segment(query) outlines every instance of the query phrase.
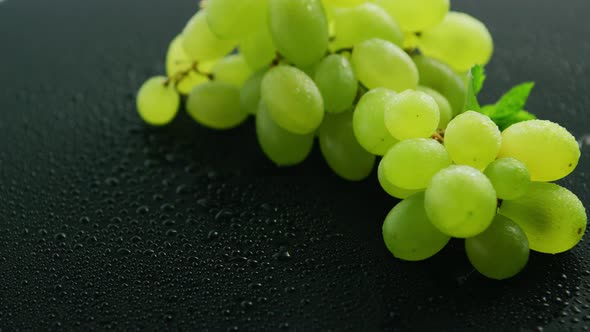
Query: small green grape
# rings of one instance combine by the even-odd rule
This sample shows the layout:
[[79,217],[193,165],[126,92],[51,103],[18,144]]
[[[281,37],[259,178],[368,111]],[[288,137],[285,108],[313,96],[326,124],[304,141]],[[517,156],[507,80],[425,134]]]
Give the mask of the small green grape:
[[212,32],[210,30],[207,20],[206,10],[201,10],[194,15],[188,22],[182,33],[182,45],[187,55],[194,61],[202,62],[221,58],[231,52],[235,47],[237,43],[231,40],[224,40],[220,39]]
[[305,67],[313,64],[319,61],[326,53],[328,46],[328,23],[320,0],[269,0],[269,25],[273,42],[279,53],[299,67]]
[[495,191],[490,181],[478,170],[469,166],[450,166],[435,175],[427,186],[425,198],[425,209],[430,220],[440,231],[452,237],[465,238],[476,236],[487,229],[496,214],[497,200]]
[[427,94],[434,99],[438,106],[440,118],[437,129],[445,129],[451,120],[453,116],[453,111],[451,106],[447,99],[443,95],[436,91],[430,88],[423,86],[418,86],[417,91],[419,91]]
[[240,105],[240,96],[239,89],[235,86],[231,84],[222,82],[212,81],[197,86],[191,92],[188,97],[186,104],[186,108],[189,115],[199,123],[205,126],[215,129],[229,129],[238,126],[247,118],[248,114]]
[[314,79],[322,95],[326,111],[332,113],[338,113],[350,109],[356,97],[358,88],[358,82],[354,73],[352,66],[346,57],[336,54],[332,54],[323,59],[316,68]]
[[243,85],[240,91],[240,99],[241,107],[245,110],[250,114],[256,114],[259,108],[261,97],[261,83],[268,69],[261,69],[251,75],[246,81]]
[[241,54],[232,54],[218,61],[213,68],[213,74],[216,81],[228,83],[240,88],[252,73],[252,71]]
[[468,258],[477,271],[489,278],[500,280],[506,279],[514,276],[520,272],[526,265],[529,257],[529,245],[527,237],[521,228],[511,220],[498,214],[490,226],[482,233],[474,237],[465,240],[465,247]]
[[267,6],[267,1],[255,0],[207,0],[207,22],[212,32],[222,39],[232,39],[236,40],[242,37],[258,27],[263,25],[266,20]]
[[250,33],[241,39],[240,46],[239,45],[240,52],[244,57],[250,68],[257,70],[265,67],[271,64],[276,55],[276,50],[274,46],[270,32],[267,25],[266,25]]
[[424,193],[419,193],[408,198],[395,206],[386,217],[382,228],[383,238],[386,245],[390,252],[397,258],[409,261],[418,261],[426,259],[434,255],[444,248],[449,241],[451,237],[442,233],[432,225],[426,214],[424,207]]
[[426,188],[433,176],[443,169],[451,165],[451,161],[446,151],[442,145],[433,139],[418,138],[405,140],[396,144],[386,153],[381,162],[386,178],[390,183],[397,187],[408,190],[417,190]]
[[540,252],[554,254],[564,252],[574,247],[582,238],[586,229],[587,219],[585,208],[581,201],[571,191],[552,183],[532,182],[526,194],[517,199],[503,201],[500,209],[500,213],[516,222],[524,231],[528,238],[531,249]]
[[266,74],[261,83],[261,97],[274,121],[283,128],[293,133],[303,135],[308,134],[316,130],[320,125],[324,116],[324,103],[320,92],[313,80],[303,72],[297,68],[283,65],[272,68]]
[[422,138],[429,137],[436,131],[440,118],[438,106],[434,99],[427,94],[423,92],[411,90],[407,90],[394,97],[385,110],[385,124],[390,134],[398,140],[403,140],[413,138]]
[[351,60],[357,76],[360,82],[370,89],[381,87],[390,89],[399,92],[409,89],[415,89],[418,84],[418,71],[411,59],[403,50],[394,44],[388,41],[380,39],[368,39],[354,46]]
[[173,120],[178,110],[180,99],[179,95],[172,84],[165,84],[167,78],[162,76],[157,76],[149,79],[141,86],[137,94],[136,103],[138,113],[143,120],[150,125],[159,126],[167,124]]
[[354,136],[352,125],[352,112],[343,112],[345,113],[327,115],[319,131],[319,140],[321,152],[331,169],[338,175],[345,179],[352,181],[359,181],[369,176],[374,166],[376,157],[363,149]]
[[441,23],[427,30],[423,31],[419,39],[419,46],[421,51],[427,56],[438,59],[450,65],[454,69],[459,72],[466,72],[473,66],[477,64],[486,65],[492,56],[493,50],[493,43],[491,35],[483,23],[471,16],[463,13],[455,12],[449,12],[444,18]]
[[531,181],[542,181],[546,182],[558,180],[568,175],[576,168],[581,154],[579,145],[574,137],[564,128],[557,124],[550,121],[542,120],[530,120],[517,123],[509,127],[502,132],[502,145],[499,154],[500,157],[512,157],[521,161],[525,164],[531,175]]
[[353,127],[355,136],[363,148],[369,152],[376,155],[384,155],[392,146],[398,142],[389,132],[385,125],[385,121],[384,112],[387,106],[395,96],[395,92],[384,88],[377,88],[370,91],[363,95],[357,105],[353,117]]
[[272,161],[279,166],[290,166],[298,164],[304,161],[310,153],[313,146],[314,138],[314,134],[298,135],[285,130],[275,123],[262,102],[256,116],[256,132],[258,141],[261,148],[267,157]]
[[459,115],[452,120],[447,127],[445,133],[444,144],[452,159],[457,164],[468,165],[481,170],[485,169],[498,155],[502,142],[502,136],[497,126],[488,116],[472,111],[468,111]]
[[363,41],[373,38],[378,38],[389,41],[398,46],[402,47],[403,34],[397,23],[380,7],[371,3],[366,3],[361,5],[353,7],[340,9],[334,12],[334,17],[335,39],[332,44],[333,49],[349,48]]
[[530,173],[524,164],[516,159],[507,157],[498,159],[488,165],[484,172],[495,188],[498,198],[505,200],[509,200],[516,199],[523,196],[526,193],[531,182],[530,177]]

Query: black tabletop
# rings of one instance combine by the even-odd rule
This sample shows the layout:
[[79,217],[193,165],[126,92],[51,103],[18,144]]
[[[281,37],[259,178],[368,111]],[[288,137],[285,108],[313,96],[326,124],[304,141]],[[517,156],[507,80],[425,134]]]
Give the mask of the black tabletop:
[[[257,146],[251,119],[235,131],[216,132],[200,127],[183,114],[166,128],[147,128],[135,114],[134,93],[148,76],[162,73],[166,46],[197,8],[195,0],[0,0],[0,330],[252,330],[377,330],[458,331],[587,330],[590,325],[590,244],[583,242],[570,252],[554,256],[533,254],[525,271],[511,280],[500,282],[485,279],[469,266],[460,240],[453,241],[442,253],[423,263],[407,263],[394,259],[384,247],[380,233],[383,218],[396,202],[381,191],[374,177],[361,183],[349,183],[331,174],[316,148],[304,165],[280,170],[267,160]],[[453,8],[473,14],[489,26],[497,46],[482,99],[489,103],[514,84],[529,80],[537,83],[527,108],[542,118],[558,121],[582,139],[590,127],[590,25],[587,21],[590,5],[586,0],[507,0],[485,1],[453,0]],[[587,144],[577,171],[563,182],[589,206],[590,149]]]

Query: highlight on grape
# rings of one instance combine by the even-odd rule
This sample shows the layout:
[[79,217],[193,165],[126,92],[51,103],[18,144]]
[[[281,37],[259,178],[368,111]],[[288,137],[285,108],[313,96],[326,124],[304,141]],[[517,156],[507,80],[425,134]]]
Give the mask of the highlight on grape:
[[186,111],[198,123],[211,129],[229,129],[240,125],[250,116],[254,117],[258,142],[264,154],[278,166],[289,166],[304,162],[317,139],[321,152],[330,168],[339,176],[349,181],[360,181],[371,175],[376,166],[379,182],[386,193],[403,201],[391,209],[383,224],[383,241],[394,257],[409,261],[424,260],[438,253],[452,237],[464,239],[466,255],[476,270],[492,279],[507,279],[517,274],[526,266],[530,250],[552,254],[569,251],[583,238],[588,218],[583,203],[570,191],[554,183],[573,172],[580,157],[580,149],[574,137],[564,128],[554,122],[539,120],[524,108],[534,83],[528,82],[518,85],[507,92],[494,104],[480,106],[477,97],[486,78],[484,70],[493,53],[492,37],[484,24],[470,15],[450,10],[449,0],[206,0],[171,43],[166,56],[166,75],[149,77],[137,93],[137,111],[144,122],[154,126],[166,125],[176,117],[182,96],[186,98]]

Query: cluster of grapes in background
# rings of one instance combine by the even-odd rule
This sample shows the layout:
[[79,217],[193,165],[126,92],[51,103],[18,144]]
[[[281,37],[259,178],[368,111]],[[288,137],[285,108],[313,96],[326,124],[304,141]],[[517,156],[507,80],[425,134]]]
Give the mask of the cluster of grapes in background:
[[587,219],[583,205],[572,192],[553,183],[574,171],[580,157],[580,149],[574,137],[565,128],[549,121],[538,120],[523,108],[534,84],[526,82],[510,90],[495,104],[480,106],[477,97],[485,78],[483,68],[493,53],[492,37],[484,24],[467,14],[450,11],[449,0],[207,0],[171,43],[166,56],[166,75],[148,79],[138,91],[137,104],[139,115],[150,125],[165,125],[174,118],[180,105],[180,95],[188,95],[185,104],[187,113],[199,123],[212,129],[229,129],[242,124],[250,114],[255,117],[257,139],[266,156],[280,167],[294,165],[305,161],[317,137],[321,152],[330,168],[345,180],[358,181],[370,176],[379,158],[378,173],[379,183],[387,193],[402,200],[387,216],[383,225],[383,238],[388,249],[399,259],[414,261],[429,258],[441,250],[452,237],[465,239],[466,254],[475,268],[488,278],[503,279],[516,275],[526,265],[530,250],[553,254],[569,250],[580,241],[585,231]]

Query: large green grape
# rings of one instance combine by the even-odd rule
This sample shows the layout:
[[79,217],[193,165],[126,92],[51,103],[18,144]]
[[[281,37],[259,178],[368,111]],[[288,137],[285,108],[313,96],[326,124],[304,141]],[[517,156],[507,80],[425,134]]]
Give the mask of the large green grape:
[[434,99],[438,106],[440,118],[438,124],[437,129],[445,129],[451,120],[453,116],[453,111],[451,106],[447,99],[442,95],[438,92],[430,88],[423,86],[418,86],[417,91],[419,91],[427,94]]
[[378,171],[378,180],[383,190],[390,195],[396,198],[403,199],[407,198],[421,191],[419,190],[409,190],[400,188],[394,185],[388,181],[383,170],[383,164],[379,162]]
[[507,157],[498,159],[488,165],[484,172],[495,188],[498,198],[505,200],[511,200],[521,197],[526,193],[531,182],[530,179],[530,173],[523,163],[516,159]]
[[489,278],[500,280],[506,279],[514,276],[520,272],[525,266],[528,260],[529,254],[529,243],[527,237],[521,228],[511,220],[498,214],[490,226],[482,233],[474,237],[465,240],[465,247],[468,258],[477,271]]
[[252,73],[252,71],[241,54],[232,54],[220,60],[213,68],[213,73],[215,80],[228,83],[234,85],[240,89],[242,86]]
[[395,92],[384,88],[378,88],[370,91],[364,95],[357,104],[353,117],[353,127],[355,136],[362,147],[369,152],[376,155],[383,155],[398,141],[390,134],[385,125],[384,116],[384,112],[388,105],[395,96]]
[[260,107],[256,115],[256,131],[258,142],[266,156],[272,161],[279,166],[289,166],[301,163],[307,158],[313,146],[314,138],[314,134],[298,135],[285,130],[276,124],[266,109],[263,103],[260,103]]
[[249,113],[252,114],[256,114],[259,108],[260,101],[261,97],[261,83],[267,70],[265,69],[261,69],[254,73],[249,77],[241,88],[240,93],[240,97],[241,107]]
[[382,7],[396,20],[405,31],[420,32],[432,27],[441,22],[449,10],[450,5],[448,0],[373,0],[373,2]]
[[276,55],[276,50],[274,46],[270,32],[267,25],[265,25],[251,32],[242,38],[239,46],[240,52],[244,57],[249,66],[254,70],[262,68],[271,64]]
[[465,104],[467,96],[467,86],[464,80],[447,65],[434,59],[419,55],[412,58],[419,72],[420,84],[431,88],[441,93],[448,101],[451,105],[453,110],[453,114],[456,115],[464,111]]
[[207,0],[207,21],[212,32],[222,39],[231,39],[235,40],[239,39],[253,30],[265,23],[267,14],[267,8],[268,2],[261,0]]
[[315,83],[303,72],[295,67],[285,66],[277,66],[268,71],[262,81],[261,88],[261,97],[274,121],[283,128],[295,134],[308,134],[316,130],[320,125],[324,116],[324,103],[320,92]]
[[405,140],[396,144],[386,153],[381,162],[386,179],[392,184],[397,187],[408,190],[416,190],[426,188],[429,182],[436,173],[452,164],[446,151],[442,145],[433,139],[418,138]]
[[311,65],[320,60],[326,52],[328,47],[328,23],[320,0],[269,0],[269,24],[270,30],[274,44],[278,51],[290,61],[299,67],[303,67]]
[[385,110],[385,125],[392,136],[399,140],[403,140],[413,138],[419,138],[430,137],[436,130],[439,124],[440,116],[438,106],[434,99],[427,94],[423,92],[411,90],[407,90],[394,97]]
[[215,129],[227,129],[232,128],[242,123],[247,117],[248,113],[240,106],[240,93],[238,88],[231,84],[223,82],[211,81],[199,85],[192,90],[188,97],[186,104],[186,108],[190,116],[202,125]]
[[327,112],[336,113],[350,109],[357,94],[358,86],[358,82],[354,73],[352,66],[346,57],[337,54],[333,54],[323,59],[319,64],[315,71],[315,81],[322,95],[324,102],[324,106]]
[[198,12],[189,20],[182,33],[182,45],[188,56],[194,61],[201,62],[220,58],[231,52],[235,47],[237,43],[231,40],[224,40],[220,39],[211,31],[207,22],[206,10],[202,10]]
[[487,64],[491,57],[493,52],[493,41],[489,32],[483,23],[471,16],[463,13],[455,12],[449,12],[444,18],[441,23],[423,32],[419,39],[419,46],[421,51],[427,56],[438,59],[448,64],[459,72],[466,72],[473,66],[477,64],[483,65]]
[[394,44],[388,41],[380,39],[370,39],[357,44],[354,48],[351,60],[357,77],[367,88],[372,89],[380,87],[391,89],[397,92],[403,91],[407,89],[415,89],[418,84],[418,71],[411,59],[403,50]]
[[366,3],[355,7],[339,9],[334,14],[334,18],[335,38],[332,45],[333,49],[349,48],[363,41],[373,38],[378,38],[389,41],[398,46],[402,47],[403,33],[397,24],[382,8],[371,3]]
[[165,84],[167,78],[162,76],[157,76],[149,79],[141,86],[137,94],[136,102],[137,110],[141,118],[147,123],[156,126],[164,125],[171,122],[177,113],[180,101],[180,97],[172,84]]
[[486,176],[476,169],[469,166],[451,166],[435,174],[426,189],[425,202],[425,208],[428,216],[434,225],[442,232],[450,236],[461,238],[473,237],[483,232],[490,224],[496,214],[497,200],[493,186]]
[[398,204],[390,211],[385,220],[382,228],[383,238],[386,245],[389,250],[395,257],[409,261],[417,261],[426,259],[438,253],[449,242],[450,237],[442,233],[432,225],[426,214],[424,207],[424,194],[420,193],[412,196]]
[[376,157],[363,149],[354,136],[352,125],[352,112],[343,112],[345,113],[327,115],[319,131],[319,140],[321,152],[331,169],[337,174],[345,179],[353,181],[359,181],[369,176],[374,166]]
[[512,157],[521,161],[525,164],[530,173],[532,181],[543,181],[547,182],[561,179],[571,173],[577,165],[581,154],[579,146],[575,138],[564,128],[557,124],[550,121],[542,120],[530,120],[517,123],[509,127],[502,132],[502,145],[499,155],[501,157]]
[[452,160],[457,164],[468,165],[481,170],[485,169],[489,163],[496,159],[499,152],[502,141],[500,132],[497,126],[488,116],[472,111],[468,111],[457,116],[450,122],[445,131],[444,144]]
[[517,199],[504,201],[500,208],[500,213],[516,222],[524,231],[528,238],[531,249],[539,252],[555,254],[567,251],[574,247],[582,238],[586,229],[587,219],[585,208],[580,200],[570,191],[555,184],[550,183],[532,182],[526,194]]

